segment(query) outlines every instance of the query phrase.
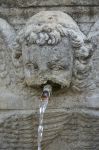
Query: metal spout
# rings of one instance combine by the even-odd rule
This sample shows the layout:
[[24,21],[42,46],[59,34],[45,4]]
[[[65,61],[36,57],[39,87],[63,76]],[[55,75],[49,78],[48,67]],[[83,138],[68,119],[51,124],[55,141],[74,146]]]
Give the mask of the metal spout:
[[43,89],[43,92],[41,96],[41,100],[43,100],[50,99],[50,98],[52,91],[52,86],[48,84],[49,85],[45,85]]

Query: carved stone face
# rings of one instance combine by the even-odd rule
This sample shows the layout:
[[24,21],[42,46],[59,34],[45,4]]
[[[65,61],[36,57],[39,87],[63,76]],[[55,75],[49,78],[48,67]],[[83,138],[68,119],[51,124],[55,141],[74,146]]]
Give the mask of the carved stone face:
[[56,84],[62,87],[70,87],[70,83],[74,89],[80,90],[84,88],[82,87],[87,87],[88,83],[87,83],[89,75],[89,73],[91,69],[90,61],[89,61],[93,53],[93,51],[91,47],[90,46],[90,41],[86,39],[85,35],[81,32],[79,28],[73,19],[65,13],[52,11],[48,11],[44,12],[41,12],[35,15],[28,20],[24,28],[20,31],[18,35],[18,39],[19,49],[22,49],[21,55],[23,60],[24,70],[25,80],[28,86],[35,86],[37,87],[48,83],[54,85]]
[[34,44],[30,46],[24,45],[22,49],[23,62],[24,64],[25,79],[28,86],[39,86],[51,82],[49,83],[55,84],[55,83],[59,85],[69,87],[69,86],[71,82],[72,75],[73,57],[71,45],[68,38],[64,37],[61,42],[56,45],[46,45],[40,46],[36,44]]

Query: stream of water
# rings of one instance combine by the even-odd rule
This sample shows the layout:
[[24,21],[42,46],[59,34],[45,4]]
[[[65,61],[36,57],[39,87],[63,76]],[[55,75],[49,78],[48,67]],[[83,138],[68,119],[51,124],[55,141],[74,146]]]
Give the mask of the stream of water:
[[42,100],[41,98],[39,109],[39,115],[40,113],[39,120],[38,133],[38,150],[41,150],[41,145],[43,134],[43,120],[44,114],[48,104],[48,100],[49,98],[48,97]]
[[38,142],[37,140],[38,144],[38,150],[39,150],[43,149],[41,148],[41,144],[43,136],[43,119],[45,111],[47,107],[48,103],[52,90],[52,89],[51,85],[45,85],[43,89],[43,92],[40,100],[39,111],[39,119],[38,134]]

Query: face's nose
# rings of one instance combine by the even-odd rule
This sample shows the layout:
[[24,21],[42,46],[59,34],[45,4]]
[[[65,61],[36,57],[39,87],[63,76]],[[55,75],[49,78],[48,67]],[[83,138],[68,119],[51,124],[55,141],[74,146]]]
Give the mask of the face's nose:
[[39,70],[42,72],[46,72],[48,68],[46,63],[42,62],[41,62],[39,66]]

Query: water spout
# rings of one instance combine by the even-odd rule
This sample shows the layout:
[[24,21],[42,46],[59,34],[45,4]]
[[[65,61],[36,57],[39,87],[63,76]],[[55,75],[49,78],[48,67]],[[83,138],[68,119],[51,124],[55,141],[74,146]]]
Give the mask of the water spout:
[[52,90],[52,87],[49,85],[45,85],[47,86],[44,86],[42,95],[41,96],[39,110],[40,115],[39,118],[38,134],[38,150],[41,150],[41,145],[43,134],[43,120],[44,114],[48,104],[48,100],[49,101]]

